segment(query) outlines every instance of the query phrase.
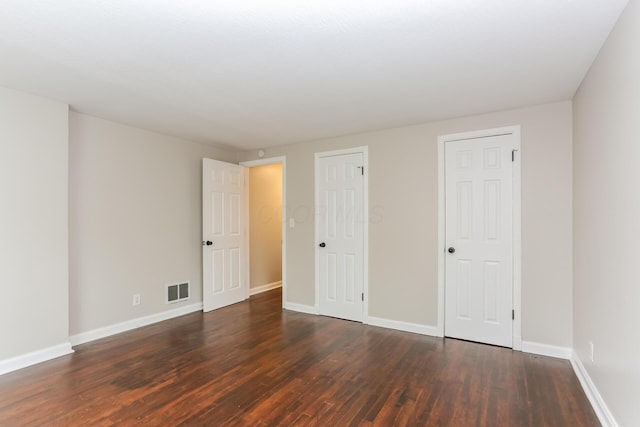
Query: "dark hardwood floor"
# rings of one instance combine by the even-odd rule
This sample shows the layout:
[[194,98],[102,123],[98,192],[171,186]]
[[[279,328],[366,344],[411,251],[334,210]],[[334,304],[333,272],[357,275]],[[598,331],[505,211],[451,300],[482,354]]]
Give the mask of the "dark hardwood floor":
[[369,426],[598,426],[596,417],[567,361],[515,352],[508,349],[394,331],[331,318],[281,311],[279,290],[255,296],[251,300],[207,314],[196,313],[76,347],[75,354],[0,376],[0,426],[90,425],[211,426]]

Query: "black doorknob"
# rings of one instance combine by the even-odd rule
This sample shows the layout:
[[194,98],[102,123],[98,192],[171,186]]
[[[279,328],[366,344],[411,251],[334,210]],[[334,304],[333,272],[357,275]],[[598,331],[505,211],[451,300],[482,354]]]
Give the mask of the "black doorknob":
[[451,247],[449,247],[448,250],[449,253],[451,254],[455,253],[455,248]]
[[206,241],[201,242],[203,243],[203,247],[205,244],[206,246],[210,246],[214,243],[213,242],[208,240]]
[[327,246],[326,245],[325,242],[321,242],[319,245],[319,247],[323,248]]

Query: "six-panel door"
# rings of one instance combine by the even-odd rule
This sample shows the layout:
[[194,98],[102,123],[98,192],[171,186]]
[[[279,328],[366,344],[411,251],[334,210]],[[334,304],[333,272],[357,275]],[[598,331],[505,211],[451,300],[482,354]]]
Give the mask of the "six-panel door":
[[336,156],[320,157],[318,163],[317,208],[318,245],[319,314],[357,321],[363,321],[363,304],[362,300],[363,286],[364,223],[365,219],[363,191],[363,153],[356,153]]
[[245,270],[246,255],[245,250],[245,201],[244,168],[237,165],[203,158],[203,302],[204,312],[242,301],[247,297]]
[[445,144],[446,237],[445,270],[445,335],[480,342],[511,347],[512,341],[513,231],[513,197],[512,164],[513,134],[447,142]]

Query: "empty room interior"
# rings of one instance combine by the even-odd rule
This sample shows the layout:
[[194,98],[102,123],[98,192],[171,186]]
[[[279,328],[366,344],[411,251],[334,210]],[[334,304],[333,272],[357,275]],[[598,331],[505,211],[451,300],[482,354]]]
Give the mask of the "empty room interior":
[[227,425],[640,426],[640,310],[640,273],[625,260],[640,254],[640,0],[445,1],[203,1],[161,2],[4,0],[0,6],[0,224],[0,425]]

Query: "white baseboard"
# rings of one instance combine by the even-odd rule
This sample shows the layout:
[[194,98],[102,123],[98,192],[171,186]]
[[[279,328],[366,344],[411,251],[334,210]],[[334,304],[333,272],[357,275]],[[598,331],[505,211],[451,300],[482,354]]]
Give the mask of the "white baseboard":
[[618,425],[609,409],[596,387],[576,352],[574,350],[570,361],[576,375],[599,420],[603,427],[618,427]]
[[411,323],[369,316],[366,323],[370,325],[403,331],[408,332],[437,337],[442,337],[438,332],[437,327],[426,325]]
[[0,361],[0,375],[17,370],[43,362],[59,357],[73,353],[73,351],[70,341],[62,344],[50,347]]
[[269,291],[278,288],[282,287],[282,281],[279,281],[275,282],[260,286],[252,288],[250,288],[250,293],[249,291],[250,296]]
[[159,322],[202,310],[203,306],[201,302],[185,306],[155,314],[134,319],[127,321],[104,327],[74,335],[70,337],[70,343],[74,346],[110,336]]
[[537,343],[533,342],[523,341],[522,344],[522,352],[558,358],[568,360],[570,360],[572,356],[572,349],[567,347],[554,346],[552,345]]
[[286,302],[284,304],[284,308],[288,310],[294,311],[307,314],[317,315],[319,314],[318,310],[319,309],[314,306],[312,306],[294,303]]

